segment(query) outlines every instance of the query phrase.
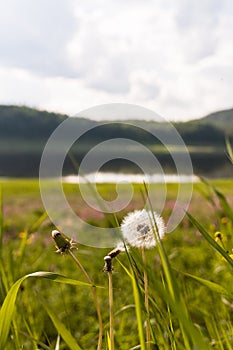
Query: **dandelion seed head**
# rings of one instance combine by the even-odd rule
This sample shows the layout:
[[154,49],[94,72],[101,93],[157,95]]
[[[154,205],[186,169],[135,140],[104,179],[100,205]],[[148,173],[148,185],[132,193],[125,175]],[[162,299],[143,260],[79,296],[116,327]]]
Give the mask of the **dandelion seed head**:
[[132,246],[135,247],[139,247],[149,249],[156,245],[156,241],[155,237],[156,231],[160,238],[164,237],[165,231],[165,226],[162,217],[155,212],[148,211],[144,209],[142,210],[137,210],[129,213],[123,220],[121,226],[122,235],[124,240]]

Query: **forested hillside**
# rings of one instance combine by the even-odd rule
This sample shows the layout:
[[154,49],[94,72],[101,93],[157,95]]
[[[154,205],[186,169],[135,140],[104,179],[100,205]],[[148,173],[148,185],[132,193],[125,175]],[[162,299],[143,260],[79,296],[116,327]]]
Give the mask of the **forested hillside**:
[[[0,106],[0,136],[1,140],[5,139],[26,140],[46,140],[62,121],[63,121],[69,116],[59,114],[51,113],[26,107],[8,106]],[[233,114],[226,113],[227,119],[222,111],[213,115],[213,122],[210,116],[199,120],[183,123],[175,123],[174,125],[186,143],[198,145],[203,143],[212,145],[224,142],[225,130],[229,130],[233,121]],[[124,122],[119,124],[113,123],[104,126],[98,127],[101,123],[82,118],[77,118],[77,124],[81,126],[85,124],[88,128],[95,127],[95,129],[90,134],[90,141],[93,140],[99,141],[103,138],[123,137],[136,139],[140,142],[148,144],[155,141],[150,134],[131,126]],[[169,140],[169,126],[165,123],[151,122],[143,121],[143,115],[139,125],[143,128],[149,129],[153,132],[158,132],[162,135],[168,135]],[[225,118],[222,120],[222,115]]]
[[53,113],[49,113],[45,111],[41,111],[34,109],[26,107],[8,106],[0,106],[0,137],[3,138],[17,139],[24,138],[32,139],[37,138],[48,138],[49,136],[56,128],[67,116]]
[[[38,172],[41,156],[45,145],[52,132],[69,116],[37,110],[32,108],[15,106],[0,106],[0,176],[38,176]],[[72,119],[76,130],[89,130],[75,144],[71,150],[79,163],[87,152],[94,146],[103,141],[116,138],[132,139],[148,147],[156,156],[163,166],[170,171],[175,168],[171,164],[171,160],[166,148],[159,140],[159,138],[165,139],[167,144],[174,146],[174,152],[178,152],[182,155],[183,150],[177,147],[171,127],[169,123],[160,123],[152,121],[145,121],[142,116],[140,121],[136,121],[138,126],[132,125],[132,121],[124,122],[108,122],[104,124],[93,120],[82,118],[76,118]],[[233,139],[230,131],[232,127],[233,120],[231,111],[219,112],[201,119],[183,123],[179,123],[173,124],[188,147],[193,163],[195,172],[203,174],[209,171],[218,164],[221,169],[225,168],[226,157],[224,149],[226,135]],[[111,169],[118,171],[125,170],[129,165],[122,159],[117,162],[116,168]],[[68,173],[72,172],[72,165],[66,161],[63,172]],[[125,154],[130,151],[125,147]],[[159,135],[158,139],[152,134]],[[120,145],[124,148],[124,142]]]
[[220,111],[218,111],[214,113],[212,113],[201,119],[200,122],[203,124],[210,124],[222,130],[228,135],[232,136],[233,132],[233,107],[232,109]]

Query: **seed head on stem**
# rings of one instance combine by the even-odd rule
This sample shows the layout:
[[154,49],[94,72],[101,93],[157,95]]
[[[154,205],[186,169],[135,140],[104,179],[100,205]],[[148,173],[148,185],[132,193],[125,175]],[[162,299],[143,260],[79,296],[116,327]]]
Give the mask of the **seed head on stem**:
[[102,342],[103,326],[101,313],[97,296],[95,287],[90,277],[83,266],[78,259],[73,253],[72,250],[73,248],[77,248],[77,243],[72,240],[70,240],[57,230],[53,230],[52,233],[52,238],[54,239],[57,250],[56,253],[65,254],[69,254],[82,273],[85,277],[88,282],[91,286],[91,290],[93,297],[99,324],[99,336],[98,341],[97,350],[101,350]]
[[65,254],[67,254],[70,250],[74,248],[78,249],[77,247],[78,245],[76,241],[75,243],[72,239],[70,240],[62,234],[57,230],[53,230],[52,233],[52,238],[54,239],[56,248],[57,248],[56,253]]

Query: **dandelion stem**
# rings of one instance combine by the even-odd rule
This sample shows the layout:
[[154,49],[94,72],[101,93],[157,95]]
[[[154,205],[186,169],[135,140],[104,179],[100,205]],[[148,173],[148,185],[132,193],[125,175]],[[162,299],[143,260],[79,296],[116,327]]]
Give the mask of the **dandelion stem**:
[[108,274],[109,290],[109,317],[110,329],[109,333],[110,339],[110,350],[114,350],[114,322],[113,303],[113,289],[112,270],[113,272],[112,263],[112,256],[115,256],[116,252],[118,253],[120,253],[114,250],[109,253],[109,255],[105,256],[104,259],[105,263],[103,271],[107,273]]
[[69,255],[70,255],[83,274],[88,282],[88,283],[92,285],[91,289],[95,305],[98,319],[99,325],[99,336],[98,341],[97,350],[100,350],[101,349],[102,341],[103,327],[102,318],[99,305],[95,287],[91,279],[86,271],[75,255],[73,253],[71,250],[68,250]]
[[150,330],[149,311],[149,301],[148,282],[148,278],[146,270],[146,258],[145,249],[143,246],[141,250],[142,254],[142,258],[144,266],[144,281],[145,299],[145,308],[147,313],[146,326],[146,346],[147,350],[150,350]]
[[114,350],[114,322],[113,305],[113,290],[112,275],[112,271],[110,271],[109,273],[108,271],[109,285],[109,304],[110,322],[110,350]]

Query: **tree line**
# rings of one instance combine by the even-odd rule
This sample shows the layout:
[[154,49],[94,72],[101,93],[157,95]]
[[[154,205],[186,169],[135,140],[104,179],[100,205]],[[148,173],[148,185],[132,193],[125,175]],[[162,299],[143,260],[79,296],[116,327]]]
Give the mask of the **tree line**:
[[[1,140],[37,140],[47,140],[52,133],[68,116],[35,109],[26,107],[12,106],[0,106],[0,136]],[[141,127],[136,127],[124,122],[118,123],[112,122],[105,125],[94,121],[82,118],[76,118],[77,127],[87,125],[90,130],[82,138],[83,142],[92,144],[106,139],[117,138],[130,138],[144,144],[158,144],[159,140],[153,136],[154,132],[162,137],[172,141],[171,129],[169,127],[169,123],[145,122],[145,129],[142,122],[140,122]],[[225,143],[225,134],[223,130],[209,123],[207,124],[196,121],[195,122],[175,123],[174,125],[187,145],[218,145]],[[151,133],[144,129],[151,130]]]

